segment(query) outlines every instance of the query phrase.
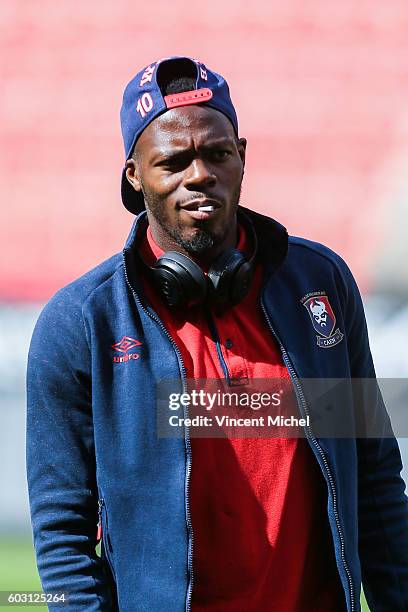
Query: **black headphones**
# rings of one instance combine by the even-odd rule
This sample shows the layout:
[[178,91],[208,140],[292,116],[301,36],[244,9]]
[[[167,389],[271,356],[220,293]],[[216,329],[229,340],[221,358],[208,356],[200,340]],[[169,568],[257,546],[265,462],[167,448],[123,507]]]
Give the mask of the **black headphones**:
[[252,254],[249,260],[241,251],[231,248],[220,254],[212,264],[206,275],[198,264],[189,257],[176,251],[169,251],[163,254],[152,267],[146,264],[153,283],[169,307],[190,307],[205,303],[214,304],[229,304],[234,305],[241,301],[248,292],[253,278],[254,264],[258,246],[256,234],[251,220],[245,216],[246,225],[250,231],[252,240]]

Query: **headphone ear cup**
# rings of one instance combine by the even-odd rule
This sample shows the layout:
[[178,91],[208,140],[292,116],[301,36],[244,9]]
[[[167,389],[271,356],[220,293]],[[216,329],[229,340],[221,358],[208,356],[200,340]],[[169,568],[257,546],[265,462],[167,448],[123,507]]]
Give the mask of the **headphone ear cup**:
[[168,251],[159,258],[151,269],[152,276],[155,283],[168,306],[173,307],[190,307],[203,303],[207,296],[207,289],[208,285],[205,275],[199,266],[190,258],[176,251]]
[[244,294],[241,289],[236,282],[242,277],[242,281],[245,277],[245,272],[239,275],[241,268],[251,268],[243,254],[235,249],[229,249],[220,255],[208,271],[210,298],[211,302],[221,304],[226,303],[237,304],[249,288],[249,282]]

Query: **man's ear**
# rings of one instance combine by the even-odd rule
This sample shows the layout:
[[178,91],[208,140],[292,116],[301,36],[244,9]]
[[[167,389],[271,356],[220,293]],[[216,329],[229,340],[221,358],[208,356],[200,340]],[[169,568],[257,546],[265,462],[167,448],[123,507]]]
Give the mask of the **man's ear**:
[[138,172],[135,160],[133,158],[129,158],[126,162],[126,177],[129,182],[135,190],[135,191],[140,192],[142,191],[142,186],[138,174]]
[[237,148],[242,162],[243,168],[244,171],[245,164],[246,148],[247,144],[247,140],[244,138],[239,138],[237,141]]

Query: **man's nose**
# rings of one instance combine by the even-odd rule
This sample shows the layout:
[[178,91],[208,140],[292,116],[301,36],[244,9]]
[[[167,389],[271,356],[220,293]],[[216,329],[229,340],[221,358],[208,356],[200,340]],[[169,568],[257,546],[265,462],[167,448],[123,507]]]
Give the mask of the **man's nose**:
[[196,188],[197,186],[204,185],[208,187],[213,187],[216,183],[217,179],[211,170],[206,164],[204,160],[198,158],[193,160],[190,165],[186,173],[185,181],[184,182],[186,187],[192,189]]

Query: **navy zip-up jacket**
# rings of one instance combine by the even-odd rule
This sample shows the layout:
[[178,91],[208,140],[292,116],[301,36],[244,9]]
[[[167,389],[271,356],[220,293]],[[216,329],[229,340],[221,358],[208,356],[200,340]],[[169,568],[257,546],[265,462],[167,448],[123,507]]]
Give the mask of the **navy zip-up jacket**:
[[[161,321],[144,299],[140,279],[143,269],[137,250],[147,222],[145,211],[136,218],[122,253],[116,254],[57,292],[44,307],[34,329],[29,351],[27,377],[27,470],[31,516],[38,567],[44,592],[67,592],[70,601],[64,610],[94,612],[189,611],[194,584],[193,533],[189,508],[189,481],[193,458],[187,429],[182,438],[158,438],[156,431],[156,385],[162,380],[180,380],[180,391],[185,381],[185,369],[178,348]],[[312,425],[305,433],[328,486],[328,514],[336,560],[349,612],[358,612],[361,580],[372,612],[408,612],[408,502],[400,475],[401,459],[397,442],[389,432],[389,421],[380,397],[370,395],[365,415],[383,428],[385,434],[374,437],[316,437]],[[240,207],[240,212],[251,219],[258,237],[258,255],[266,270],[261,299],[262,308],[272,333],[279,345],[294,386],[301,416],[313,414],[314,407],[301,379],[371,379],[375,377],[360,294],[349,269],[339,256],[320,244],[288,236],[285,229],[274,220]],[[326,296],[336,317],[336,340],[322,347],[316,340],[316,330],[302,298],[317,292]],[[332,410],[352,425],[356,409],[352,393],[346,403],[341,393],[341,401],[333,398]],[[117,360],[114,346],[125,336],[142,343],[125,353],[139,356]],[[102,523],[102,558],[95,553],[98,515]],[[50,603],[49,610],[62,609]]]

